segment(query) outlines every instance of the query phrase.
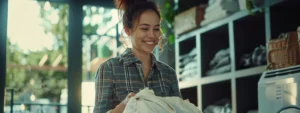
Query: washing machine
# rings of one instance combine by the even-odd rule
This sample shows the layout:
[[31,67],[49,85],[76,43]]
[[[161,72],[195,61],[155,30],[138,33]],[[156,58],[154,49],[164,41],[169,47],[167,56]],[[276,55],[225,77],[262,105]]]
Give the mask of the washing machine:
[[258,83],[258,109],[259,113],[300,113],[300,97],[299,99],[300,93],[300,65],[296,65],[298,66],[293,66],[286,68],[279,69],[267,71],[263,72],[263,73]]

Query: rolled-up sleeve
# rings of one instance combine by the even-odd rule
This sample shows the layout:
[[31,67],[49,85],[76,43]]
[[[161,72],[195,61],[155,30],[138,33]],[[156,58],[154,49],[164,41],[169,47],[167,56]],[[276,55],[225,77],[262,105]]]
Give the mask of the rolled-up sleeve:
[[100,65],[96,73],[95,80],[95,102],[94,113],[105,113],[111,109],[113,108],[112,102],[113,100],[113,75],[111,67],[112,66],[108,64],[108,61]]

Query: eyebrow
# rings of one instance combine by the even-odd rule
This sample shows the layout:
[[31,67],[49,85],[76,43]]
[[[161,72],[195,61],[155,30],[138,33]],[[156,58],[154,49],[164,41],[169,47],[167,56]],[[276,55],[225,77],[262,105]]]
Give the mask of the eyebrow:
[[[148,24],[141,24],[138,26],[151,26]],[[161,24],[157,24],[156,26],[155,24],[155,27],[159,27],[160,25]]]

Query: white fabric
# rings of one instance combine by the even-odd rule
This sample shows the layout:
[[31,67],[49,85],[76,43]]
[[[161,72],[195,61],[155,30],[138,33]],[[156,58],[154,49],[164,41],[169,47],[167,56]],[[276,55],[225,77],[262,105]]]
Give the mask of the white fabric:
[[213,10],[213,11],[205,13],[204,18],[207,19],[214,19],[216,15],[217,15],[221,13],[231,14],[238,11],[239,10],[231,10],[223,9],[222,7],[218,7]]
[[239,7],[238,0],[215,0],[215,2],[214,2],[208,6],[205,10],[206,13],[210,13],[217,9],[218,8],[222,8],[224,10],[231,11],[235,11],[239,10]]
[[214,15],[216,16],[208,18],[207,18],[201,22],[201,26],[204,26],[216,21],[224,18],[230,15],[231,14],[227,14],[229,13],[225,11],[222,11],[220,12]]
[[224,18],[238,11],[239,9],[239,7],[238,0],[213,0],[210,4],[205,10],[204,20],[201,22],[201,26],[204,26],[213,22]]
[[112,110],[110,110],[105,113],[111,113]]
[[202,113],[196,106],[189,102],[185,101],[178,97],[163,97],[155,96],[154,92],[153,91],[148,89],[149,88],[146,88],[142,90],[133,97],[132,96],[127,104],[125,109],[123,113]]

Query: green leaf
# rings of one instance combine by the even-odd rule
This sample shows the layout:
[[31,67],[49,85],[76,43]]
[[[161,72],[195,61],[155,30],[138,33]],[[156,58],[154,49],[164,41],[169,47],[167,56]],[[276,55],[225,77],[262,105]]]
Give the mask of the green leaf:
[[169,42],[170,44],[174,44],[175,42],[175,38],[174,34],[170,34],[168,37]]

